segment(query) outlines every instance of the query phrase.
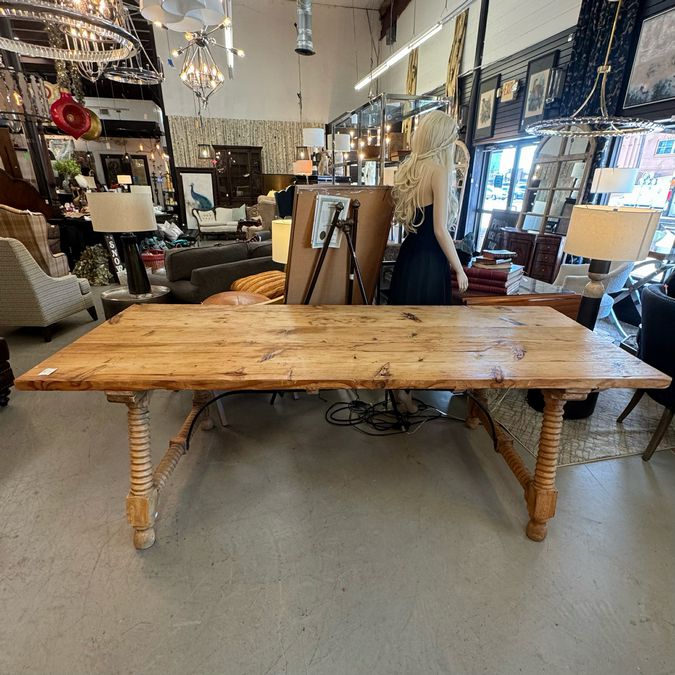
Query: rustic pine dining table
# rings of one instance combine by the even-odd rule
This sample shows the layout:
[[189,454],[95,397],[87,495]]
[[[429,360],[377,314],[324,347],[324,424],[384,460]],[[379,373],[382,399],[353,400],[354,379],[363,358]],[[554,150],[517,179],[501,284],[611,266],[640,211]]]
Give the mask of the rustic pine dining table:
[[[214,391],[260,391],[342,389],[426,389],[471,391],[466,424],[473,429],[482,423],[524,491],[529,517],[525,532],[530,539],[541,542],[547,535],[547,521],[554,516],[557,497],[555,481],[565,401],[585,398],[590,392],[612,388],[666,388],[671,379],[551,308],[509,307],[429,307],[260,305],[234,307],[187,305],[138,305],[129,308],[56,353],[17,379],[16,389],[47,391],[104,391],[109,401],[127,405],[130,464],[130,488],[125,505],[136,548],[145,549],[154,543],[159,495],[187,447],[188,430],[197,422],[203,429],[214,426],[206,406]],[[484,390],[535,387],[544,390],[545,405],[534,472],[525,465],[508,435],[490,417]],[[193,390],[193,406],[157,466],[151,460],[149,390]]]

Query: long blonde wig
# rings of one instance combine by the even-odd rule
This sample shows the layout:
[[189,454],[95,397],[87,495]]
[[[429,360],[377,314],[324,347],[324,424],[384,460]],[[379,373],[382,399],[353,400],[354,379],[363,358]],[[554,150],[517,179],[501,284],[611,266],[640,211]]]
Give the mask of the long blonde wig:
[[395,175],[393,193],[395,203],[394,216],[396,222],[402,224],[407,232],[415,232],[421,223],[414,223],[417,210],[425,206],[420,203],[421,187],[424,179],[437,164],[448,169],[449,177],[448,212],[449,214],[448,227],[453,225],[458,215],[458,202],[455,192],[455,177],[454,158],[458,129],[456,121],[446,113],[437,110],[426,114],[413,135],[410,155],[401,165]]

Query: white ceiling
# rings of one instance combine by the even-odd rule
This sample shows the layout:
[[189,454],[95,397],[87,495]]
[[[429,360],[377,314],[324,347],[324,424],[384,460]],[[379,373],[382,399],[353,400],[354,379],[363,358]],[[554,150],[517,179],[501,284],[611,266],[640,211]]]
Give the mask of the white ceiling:
[[347,7],[351,8],[353,6],[356,8],[365,9],[378,10],[383,0],[313,0],[313,4],[324,5],[329,5]]

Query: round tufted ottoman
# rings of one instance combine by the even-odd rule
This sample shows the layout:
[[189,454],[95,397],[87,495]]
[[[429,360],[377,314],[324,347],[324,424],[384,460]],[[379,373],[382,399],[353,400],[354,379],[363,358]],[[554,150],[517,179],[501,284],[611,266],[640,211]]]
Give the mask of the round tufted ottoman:
[[229,305],[231,306],[256,304],[270,301],[267,296],[257,293],[238,291],[227,291],[215,294],[205,299],[202,303],[204,305]]

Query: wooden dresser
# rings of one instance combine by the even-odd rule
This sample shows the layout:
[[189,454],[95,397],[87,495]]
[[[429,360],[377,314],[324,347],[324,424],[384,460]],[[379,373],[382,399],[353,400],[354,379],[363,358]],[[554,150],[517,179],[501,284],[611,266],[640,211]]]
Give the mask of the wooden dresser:
[[542,234],[510,227],[501,228],[501,234],[498,247],[508,249],[516,253],[515,263],[524,267],[526,276],[548,283],[552,283],[556,277],[562,261],[564,237],[557,234]]

